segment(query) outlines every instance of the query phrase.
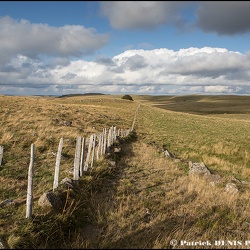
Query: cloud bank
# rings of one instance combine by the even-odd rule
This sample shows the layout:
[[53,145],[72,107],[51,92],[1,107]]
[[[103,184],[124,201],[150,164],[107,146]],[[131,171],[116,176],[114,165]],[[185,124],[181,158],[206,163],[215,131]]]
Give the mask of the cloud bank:
[[102,57],[90,62],[81,59],[73,61],[63,60],[51,61],[48,63],[24,56],[20,55],[12,59],[10,62],[0,69],[0,90],[2,93],[12,89],[15,86],[18,91],[33,91],[35,95],[39,93],[48,94],[84,93],[89,92],[118,93],[157,94],[184,94],[193,93],[226,94],[230,93],[241,94],[243,93],[250,94],[250,89],[249,85],[250,77],[250,55],[228,50],[224,48],[213,48],[209,47],[199,48],[182,49],[175,51],[164,48],[149,50],[128,50],[111,58],[107,57]]

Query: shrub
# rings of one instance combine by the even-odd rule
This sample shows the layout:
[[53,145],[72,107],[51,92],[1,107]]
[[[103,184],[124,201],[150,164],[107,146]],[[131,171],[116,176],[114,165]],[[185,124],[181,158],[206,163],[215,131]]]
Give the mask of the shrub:
[[121,98],[124,99],[133,101],[133,98],[129,95],[125,95]]

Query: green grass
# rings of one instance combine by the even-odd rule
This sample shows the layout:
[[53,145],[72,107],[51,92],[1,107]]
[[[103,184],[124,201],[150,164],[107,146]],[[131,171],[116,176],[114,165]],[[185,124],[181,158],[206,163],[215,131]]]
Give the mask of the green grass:
[[250,136],[249,121],[208,116],[204,116],[182,113],[178,113],[153,107],[148,104],[141,105],[141,108],[138,117],[137,127],[138,131],[142,131],[141,136],[148,142],[153,141],[160,146],[165,147],[167,146],[170,151],[179,157],[185,159],[189,159],[195,161],[203,161],[209,165],[213,170],[228,174],[235,175],[239,178],[249,180],[250,156],[250,146],[249,142]]

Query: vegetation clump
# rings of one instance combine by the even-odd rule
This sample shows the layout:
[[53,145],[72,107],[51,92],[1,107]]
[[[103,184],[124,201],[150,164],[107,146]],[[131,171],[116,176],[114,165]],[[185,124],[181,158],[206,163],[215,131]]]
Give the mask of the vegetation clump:
[[121,98],[124,99],[133,101],[133,98],[129,95],[125,95]]

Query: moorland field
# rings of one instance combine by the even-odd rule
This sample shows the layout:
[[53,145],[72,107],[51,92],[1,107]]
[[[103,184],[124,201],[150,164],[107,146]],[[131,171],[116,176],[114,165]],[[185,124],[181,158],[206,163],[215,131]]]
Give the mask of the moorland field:
[[[178,96],[161,96],[131,95],[135,101],[121,99],[122,95],[78,95],[58,97],[40,96],[2,96],[0,98],[0,144],[4,149],[0,173],[1,186],[0,193],[0,203],[6,200],[15,200],[14,205],[0,206],[0,236],[12,249],[77,248],[141,248],[175,248],[179,249],[196,248],[241,249],[250,248],[250,125],[250,96],[212,96],[200,95]],[[94,167],[82,175],[78,187],[67,206],[60,212],[38,206],[37,201],[42,194],[52,189],[57,148],[60,138],[64,138],[63,150],[60,168],[60,179],[73,176],[68,170],[72,168],[74,163],[76,137],[80,135],[87,138],[92,134],[113,126],[122,129],[129,129],[133,122],[135,113],[140,103],[133,132],[122,144],[119,156],[114,159],[116,164],[111,166],[106,156],[95,162]],[[32,219],[25,218],[28,170],[30,159],[30,147],[33,142],[35,146],[34,177],[34,206]],[[222,177],[213,185],[203,176],[189,174],[189,161],[194,162],[204,162],[212,174]],[[229,192],[225,188],[228,183],[233,183],[239,192]],[[175,157],[169,158],[163,154],[166,149]],[[65,126],[62,121],[71,121],[71,126]],[[198,242],[195,246],[189,242]]]

